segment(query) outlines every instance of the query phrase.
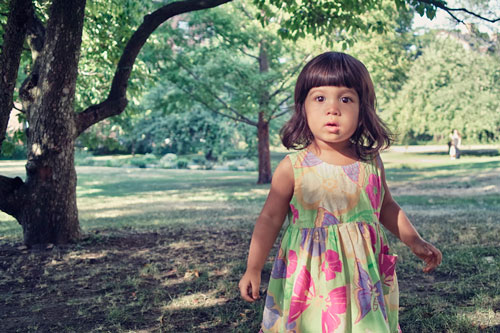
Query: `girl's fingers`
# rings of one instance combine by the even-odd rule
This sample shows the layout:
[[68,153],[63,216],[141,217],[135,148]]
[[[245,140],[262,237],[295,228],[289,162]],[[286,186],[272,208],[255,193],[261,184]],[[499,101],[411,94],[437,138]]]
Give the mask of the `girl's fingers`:
[[240,290],[240,294],[243,299],[249,302],[253,302],[253,300],[250,296],[249,294],[250,288],[250,284],[248,284],[245,282],[241,281],[239,286]]
[[259,289],[258,284],[259,286],[260,282],[258,283],[251,281],[240,281],[239,287],[240,289],[240,294],[243,299],[249,302],[253,302],[258,299],[259,299]]
[[424,268],[424,272],[429,272],[431,271],[441,264],[442,259],[442,255],[440,251],[436,248],[429,244],[427,247],[428,251],[430,251],[430,255],[427,256],[423,259],[426,263],[426,267]]
[[252,296],[253,300],[255,300],[259,299],[259,286],[252,285]]

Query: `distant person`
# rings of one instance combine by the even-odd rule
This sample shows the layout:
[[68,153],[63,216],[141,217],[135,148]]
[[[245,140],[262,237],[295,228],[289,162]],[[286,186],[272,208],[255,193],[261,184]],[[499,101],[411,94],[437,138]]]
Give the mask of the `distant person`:
[[441,263],[442,256],[439,250],[422,238],[399,206],[393,199],[386,183],[384,168],[378,151],[392,143],[388,131],[375,112],[375,91],[367,69],[360,61],[344,53],[328,52],[316,57],[304,67],[298,78],[295,89],[295,113],[281,131],[284,146],[299,150],[287,155],[276,168],[268,197],[254,228],[245,272],[239,283],[241,297],[250,303],[258,299],[261,280],[261,272],[286,216],[289,222],[283,235],[279,252],[274,262],[266,297],[261,332],[399,332],[398,315],[399,298],[397,278],[395,272],[396,256],[391,254],[382,224],[409,247],[417,256],[426,262],[424,272],[429,272]]
[[461,137],[457,129],[454,129],[450,135],[449,148],[449,154],[451,158],[452,159],[456,159],[460,158]]

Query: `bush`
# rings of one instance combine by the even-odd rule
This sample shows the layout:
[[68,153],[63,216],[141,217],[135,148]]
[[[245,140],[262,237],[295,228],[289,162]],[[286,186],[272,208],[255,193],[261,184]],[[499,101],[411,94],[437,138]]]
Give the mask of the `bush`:
[[176,163],[177,163],[177,168],[180,169],[186,169],[188,166],[189,161],[187,159],[181,158],[179,159],[178,159]]
[[226,163],[227,166],[229,170],[234,171],[253,171],[257,170],[257,166],[255,162],[251,160],[244,158],[242,159],[234,160]]
[[155,155],[151,154],[144,154],[146,155],[133,157],[129,162],[130,165],[141,168],[146,168],[148,164],[156,164],[158,160]]
[[172,169],[177,167],[176,159],[177,161],[177,155],[172,153],[168,153],[165,155],[160,159],[158,163],[161,168]]
[[222,156],[223,160],[234,160],[243,159],[247,156],[248,152],[243,150],[229,150],[224,152],[223,151]]

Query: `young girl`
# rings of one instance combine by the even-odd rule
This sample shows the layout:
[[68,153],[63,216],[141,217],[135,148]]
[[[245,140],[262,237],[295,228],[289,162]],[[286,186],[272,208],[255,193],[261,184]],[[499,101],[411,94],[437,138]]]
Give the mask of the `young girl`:
[[247,269],[239,284],[241,296],[250,303],[258,299],[262,269],[287,214],[289,221],[271,275],[263,315],[262,332],[398,332],[398,286],[395,272],[396,256],[391,255],[381,224],[405,243],[419,257],[426,262],[424,272],[429,272],[440,264],[442,255],[439,250],[421,238],[402,210],[392,197],[386,183],[383,165],[378,152],[391,144],[390,136],[384,125],[375,113],[375,93],[368,71],[360,61],[344,53],[330,52],[317,56],[304,67],[298,78],[295,90],[295,114],[282,130],[282,141],[287,148],[300,149],[282,160],[275,171],[269,195],[255,226],[250,246]]

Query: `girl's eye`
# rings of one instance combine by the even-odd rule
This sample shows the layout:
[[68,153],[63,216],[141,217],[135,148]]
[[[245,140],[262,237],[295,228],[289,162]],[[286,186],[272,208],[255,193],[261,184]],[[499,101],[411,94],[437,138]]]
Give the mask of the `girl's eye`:
[[349,97],[341,97],[340,99],[342,103],[347,103],[353,100]]
[[319,96],[315,97],[315,100],[319,102],[323,102],[325,101],[325,97],[323,96]]

